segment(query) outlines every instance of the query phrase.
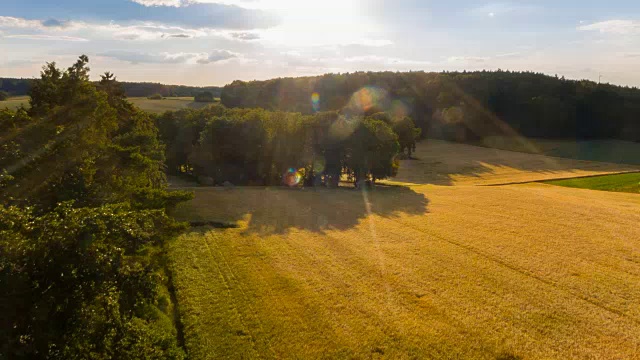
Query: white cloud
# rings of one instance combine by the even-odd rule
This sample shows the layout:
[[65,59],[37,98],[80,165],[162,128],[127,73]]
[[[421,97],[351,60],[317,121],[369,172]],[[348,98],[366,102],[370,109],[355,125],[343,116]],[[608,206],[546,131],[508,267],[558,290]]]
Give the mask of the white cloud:
[[447,59],[448,62],[453,63],[483,63],[491,59],[489,58],[491,57],[471,56],[452,56]]
[[369,55],[367,56],[357,56],[351,57],[344,59],[345,62],[350,63],[373,64],[378,65],[401,66],[420,66],[429,65],[432,63],[428,61],[413,60],[393,57],[389,57],[374,55]]
[[508,52],[510,53],[505,53],[496,55],[493,57],[498,58],[510,58],[517,57],[523,54],[520,52]]
[[187,3],[180,0],[130,0],[133,2],[146,6],[166,6],[179,7],[183,5],[183,3]]
[[[232,6],[236,6],[249,9],[269,10],[278,9],[282,10],[297,4],[303,5],[308,8],[309,4],[305,1],[291,0],[129,0],[131,1],[149,7],[158,6],[177,7],[188,6],[192,4],[215,4]],[[315,3],[314,7],[322,6],[322,3]],[[343,0],[348,2],[354,0]]]
[[161,52],[163,53],[152,53],[132,51],[122,50],[114,50],[97,54],[101,57],[111,58],[135,64],[140,64],[144,63],[151,64],[205,64],[214,63],[238,57],[238,54],[225,50],[215,50],[210,53],[181,52],[175,53]]
[[247,41],[258,40],[261,38],[259,34],[250,32],[232,32],[234,33],[230,33],[231,37],[235,39],[240,40]]
[[42,22],[37,20],[29,20],[21,18],[10,17],[6,16],[0,16],[0,28],[38,28],[42,27]]
[[42,37],[75,38],[91,36],[95,37],[125,40],[148,40],[171,39],[190,38],[210,36],[215,36],[223,38],[232,38],[231,33],[223,30],[201,29],[194,29],[147,22],[125,25],[114,23],[89,23],[81,21],[65,21],[50,19],[44,21],[2,16],[0,16],[0,29],[11,30],[28,30],[35,33],[30,35]]
[[89,41],[88,39],[77,37],[58,35],[29,34],[19,34],[15,35],[7,35],[3,38],[8,38],[28,40],[56,41],[84,42]]
[[132,63],[132,64],[147,63],[162,63],[171,64],[186,63],[191,61],[196,62],[198,58],[206,57],[208,54],[198,53],[160,53],[156,54],[143,52],[120,50],[114,50],[98,54],[98,56],[111,58]]
[[578,26],[578,30],[585,31],[597,31],[604,34],[608,33],[613,34],[633,34],[640,33],[640,22],[631,20],[608,20],[606,21],[598,22],[587,25]]
[[236,54],[227,50],[214,50],[205,58],[199,58],[196,62],[200,64],[205,64],[214,63],[234,58],[238,57],[238,54]]
[[470,13],[477,16],[483,16],[495,17],[510,14],[522,15],[523,14],[529,14],[538,10],[539,8],[533,5],[510,2],[493,2],[478,6],[470,9]]

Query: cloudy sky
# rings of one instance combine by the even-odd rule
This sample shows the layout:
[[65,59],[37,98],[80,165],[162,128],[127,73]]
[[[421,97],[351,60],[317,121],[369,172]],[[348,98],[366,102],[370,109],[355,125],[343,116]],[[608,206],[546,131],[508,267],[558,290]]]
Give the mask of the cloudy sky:
[[423,70],[427,71],[492,69],[531,70],[573,78],[597,80],[601,73],[603,82],[640,86],[640,3],[633,1],[554,0],[489,2],[458,0],[438,1],[418,0],[46,0],[0,0],[0,77],[35,77],[44,61],[55,61],[66,67],[81,53],[89,55],[94,76],[109,69],[122,80],[195,85],[222,85],[236,79],[247,80],[362,70]]

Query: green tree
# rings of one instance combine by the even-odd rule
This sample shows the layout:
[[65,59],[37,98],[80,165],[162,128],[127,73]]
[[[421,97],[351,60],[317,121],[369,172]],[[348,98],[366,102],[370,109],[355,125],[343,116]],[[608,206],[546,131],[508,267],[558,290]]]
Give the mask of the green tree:
[[214,102],[215,100],[213,93],[212,93],[208,91],[203,91],[205,92],[201,92],[195,95],[194,100],[197,102]]
[[419,139],[422,130],[416,127],[413,120],[409,117],[404,117],[394,121],[392,125],[392,129],[397,135],[400,148],[400,153],[404,153],[406,148],[408,158],[411,158],[413,149],[415,148],[416,141]]
[[128,358],[181,359],[184,355],[177,343],[169,315],[159,307],[160,264],[158,248],[181,229],[160,210],[135,211],[126,205],[108,205],[97,208],[73,208],[72,203],[66,203],[41,216],[35,215],[31,210],[0,206],[0,291],[0,353],[7,358],[98,359]]
[[111,73],[106,73],[98,84],[89,81],[88,57],[82,55],[73,66],[62,72],[52,62],[45,66],[40,80],[34,82],[30,110],[0,111],[0,255],[0,354],[9,358],[163,358],[182,358],[168,306],[169,300],[159,294],[167,285],[162,248],[165,241],[184,228],[166,215],[166,210],[191,196],[183,192],[167,192],[164,171],[164,151],[154,121],[125,100],[124,93]]
[[398,137],[389,126],[383,121],[370,118],[354,120],[359,122],[357,128],[347,141],[346,148],[347,148],[346,163],[347,171],[353,174],[356,186],[360,186],[366,181],[370,180],[374,182],[377,180],[386,178],[393,175],[393,161],[399,150]]

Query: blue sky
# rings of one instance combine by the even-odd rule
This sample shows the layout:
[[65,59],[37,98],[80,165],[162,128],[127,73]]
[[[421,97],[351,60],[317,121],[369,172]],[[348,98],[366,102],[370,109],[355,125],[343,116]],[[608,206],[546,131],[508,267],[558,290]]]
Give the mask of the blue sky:
[[246,80],[364,70],[423,71],[499,69],[531,70],[578,79],[586,78],[625,85],[640,86],[640,3],[633,1],[519,1],[315,0],[1,0],[0,5],[0,76],[35,77],[44,61],[55,61],[66,67],[80,54],[89,55],[94,76],[109,69],[122,80],[201,85],[221,85],[237,79]]

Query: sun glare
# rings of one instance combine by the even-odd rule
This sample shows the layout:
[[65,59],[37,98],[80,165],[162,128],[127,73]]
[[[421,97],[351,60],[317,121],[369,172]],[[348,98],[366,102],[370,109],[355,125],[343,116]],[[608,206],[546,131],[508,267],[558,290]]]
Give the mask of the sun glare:
[[318,2],[307,2],[292,0],[280,0],[276,1],[265,1],[257,6],[274,12],[282,21],[280,26],[264,31],[263,38],[278,44],[285,44],[289,46],[301,46],[306,47],[319,46],[357,44],[366,43],[382,43],[375,24],[367,15],[367,7],[365,2],[360,0],[329,0]]

